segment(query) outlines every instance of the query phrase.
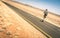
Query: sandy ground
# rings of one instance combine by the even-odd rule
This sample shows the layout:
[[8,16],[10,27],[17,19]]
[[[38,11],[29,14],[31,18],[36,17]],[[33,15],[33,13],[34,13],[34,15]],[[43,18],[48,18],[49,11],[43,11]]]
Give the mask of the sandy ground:
[[[43,11],[38,9],[33,8],[28,6],[23,5],[19,3],[8,1],[4,1],[22,10],[27,12],[28,13],[32,14],[33,15],[42,19],[43,19]],[[46,20],[46,21],[51,23],[59,27],[60,27],[60,17],[52,14],[50,12],[45,20]]]
[[0,1],[0,37],[3,38],[12,38],[10,37],[17,38],[46,38],[46,36],[45,36],[40,32],[32,26],[22,18],[15,13],[17,12],[15,12],[4,4]]

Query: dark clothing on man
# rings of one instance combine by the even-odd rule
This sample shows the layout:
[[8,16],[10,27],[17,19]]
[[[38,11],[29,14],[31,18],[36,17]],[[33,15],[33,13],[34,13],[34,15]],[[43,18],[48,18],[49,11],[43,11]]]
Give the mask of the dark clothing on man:
[[44,17],[45,19],[48,13],[48,11],[46,9],[44,12]]

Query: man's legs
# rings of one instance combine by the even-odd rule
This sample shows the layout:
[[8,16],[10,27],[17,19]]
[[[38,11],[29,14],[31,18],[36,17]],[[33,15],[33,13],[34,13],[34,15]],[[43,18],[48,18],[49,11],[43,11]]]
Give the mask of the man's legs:
[[44,19],[45,19],[47,15],[45,14],[43,17],[42,23],[43,21],[44,23]]

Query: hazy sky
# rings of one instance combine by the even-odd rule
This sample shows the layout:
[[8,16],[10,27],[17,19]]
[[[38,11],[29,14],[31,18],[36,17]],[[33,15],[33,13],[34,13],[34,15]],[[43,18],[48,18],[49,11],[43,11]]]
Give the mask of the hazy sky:
[[38,8],[44,9],[48,9],[50,11],[60,15],[60,0],[15,0],[19,2],[20,2],[31,5]]

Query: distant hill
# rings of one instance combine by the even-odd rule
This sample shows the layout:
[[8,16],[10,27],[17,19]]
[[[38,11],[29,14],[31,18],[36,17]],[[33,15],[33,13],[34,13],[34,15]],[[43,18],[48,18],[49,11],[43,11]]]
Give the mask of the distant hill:
[[[30,5],[22,3],[23,2],[12,1],[14,2],[27,6],[34,8],[39,10],[44,11],[44,9],[41,9]],[[49,11],[49,13],[57,16],[60,17],[60,15],[53,13]]]

